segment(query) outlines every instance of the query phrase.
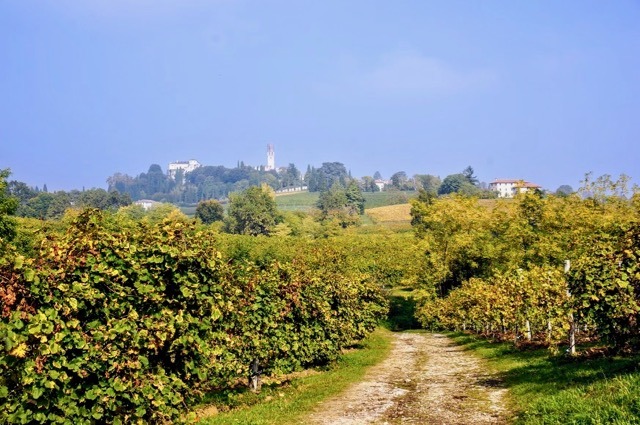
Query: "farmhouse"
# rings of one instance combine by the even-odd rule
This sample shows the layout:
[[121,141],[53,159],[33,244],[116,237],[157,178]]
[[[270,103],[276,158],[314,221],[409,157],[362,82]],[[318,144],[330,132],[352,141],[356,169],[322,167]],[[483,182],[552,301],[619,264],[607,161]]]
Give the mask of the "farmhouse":
[[523,180],[501,179],[495,179],[493,182],[489,183],[489,188],[490,190],[498,192],[498,197],[503,198],[510,198],[514,197],[518,193],[524,193],[530,190],[536,190],[542,187],[534,183],[528,182]]

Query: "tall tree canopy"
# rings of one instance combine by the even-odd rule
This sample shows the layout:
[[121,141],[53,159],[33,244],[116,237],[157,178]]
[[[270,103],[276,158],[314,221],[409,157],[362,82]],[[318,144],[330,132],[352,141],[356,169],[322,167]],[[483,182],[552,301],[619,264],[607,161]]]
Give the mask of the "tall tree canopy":
[[234,193],[230,195],[230,201],[227,220],[225,224],[226,230],[232,233],[256,236],[261,235],[270,235],[274,228],[282,219],[280,214],[277,208],[273,192],[267,185],[251,187],[240,193]]
[[216,200],[209,200],[205,201],[202,201],[197,205],[195,213],[195,217],[201,220],[205,224],[210,224],[214,222],[223,220],[224,216],[224,209],[220,202]]

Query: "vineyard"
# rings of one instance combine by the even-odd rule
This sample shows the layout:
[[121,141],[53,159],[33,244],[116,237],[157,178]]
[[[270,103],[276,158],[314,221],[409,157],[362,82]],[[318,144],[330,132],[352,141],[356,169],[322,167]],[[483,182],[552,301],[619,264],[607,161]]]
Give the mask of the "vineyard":
[[[19,221],[12,243],[2,242],[0,254],[0,390],[0,423],[177,423],[194,421],[196,407],[210,395],[246,384],[251,373],[275,376],[333,362],[346,350],[370,334],[391,311],[397,318],[389,327],[402,330],[418,321],[424,328],[466,331],[526,347],[534,345],[549,347],[551,353],[572,352],[575,346],[596,348],[605,353],[638,353],[640,345],[640,195],[628,193],[625,181],[602,178],[586,183],[581,193],[563,197],[522,194],[513,200],[484,202],[461,196],[433,197],[423,192],[408,204],[371,209],[367,212],[377,224],[404,223],[402,227],[372,225],[346,229],[331,237],[230,235],[222,232],[220,225],[205,225],[170,209],[138,218],[119,212],[69,210],[61,220],[45,222],[28,219]],[[416,317],[400,317],[410,309]],[[413,232],[405,231],[410,219]]]
[[640,344],[640,195],[628,196],[625,179],[614,182],[605,177],[586,184],[583,194],[566,197],[542,197],[531,193],[523,195],[512,202],[498,202],[490,209],[469,198],[426,199],[413,201],[411,214],[416,234],[425,243],[426,259],[420,278],[421,286],[426,293],[418,310],[419,319],[425,327],[470,330],[501,339],[511,339],[517,344],[534,341],[546,344],[554,351],[562,342],[570,345],[567,350],[574,352],[574,343],[569,341],[569,334],[600,340],[616,351],[626,350],[637,351]]
[[52,232],[41,239],[37,255],[29,258],[6,247],[0,265],[2,321],[0,335],[5,342],[0,359],[0,422],[20,423],[171,422],[189,421],[188,407],[206,392],[235,385],[239,380],[246,381],[250,364],[256,362],[262,373],[280,373],[334,360],[344,348],[358,341],[374,329],[388,307],[380,286],[370,277],[381,270],[361,271],[347,260],[345,249],[318,242],[305,249],[274,240],[262,245],[257,238],[223,236],[200,228],[191,222],[166,220],[158,225],[118,221],[97,211],[86,211],[76,216],[63,234]]

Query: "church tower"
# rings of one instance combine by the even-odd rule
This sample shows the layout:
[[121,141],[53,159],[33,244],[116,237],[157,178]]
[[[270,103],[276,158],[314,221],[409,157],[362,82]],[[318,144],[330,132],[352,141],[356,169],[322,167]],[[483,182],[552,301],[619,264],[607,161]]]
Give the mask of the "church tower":
[[267,147],[267,164],[265,168],[266,172],[267,171],[275,170],[275,155],[274,148],[273,144],[268,144]]

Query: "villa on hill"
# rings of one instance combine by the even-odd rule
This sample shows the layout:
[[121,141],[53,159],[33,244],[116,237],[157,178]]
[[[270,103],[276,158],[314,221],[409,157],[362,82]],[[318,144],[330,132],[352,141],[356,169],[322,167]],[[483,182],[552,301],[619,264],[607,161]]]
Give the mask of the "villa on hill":
[[489,183],[489,188],[490,190],[498,192],[498,198],[510,198],[514,197],[518,193],[525,193],[531,190],[541,189],[541,186],[534,183],[528,182],[523,180],[503,179],[495,179],[493,182]]

